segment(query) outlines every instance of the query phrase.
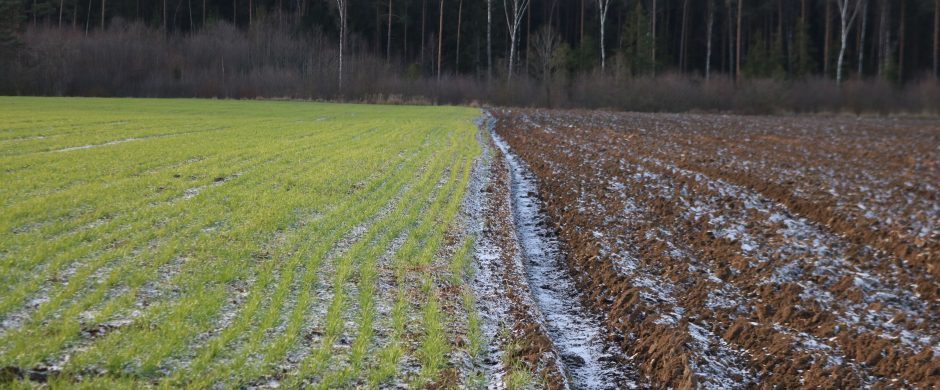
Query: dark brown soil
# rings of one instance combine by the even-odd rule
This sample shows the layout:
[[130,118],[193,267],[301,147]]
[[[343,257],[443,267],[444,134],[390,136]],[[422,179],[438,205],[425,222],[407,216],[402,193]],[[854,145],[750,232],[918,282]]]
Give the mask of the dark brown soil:
[[936,122],[832,117],[737,117],[709,115],[622,114],[533,110],[495,110],[497,132],[537,175],[546,210],[567,246],[572,269],[591,306],[608,314],[607,327],[644,374],[657,386],[860,387],[940,387],[940,225],[940,126]]

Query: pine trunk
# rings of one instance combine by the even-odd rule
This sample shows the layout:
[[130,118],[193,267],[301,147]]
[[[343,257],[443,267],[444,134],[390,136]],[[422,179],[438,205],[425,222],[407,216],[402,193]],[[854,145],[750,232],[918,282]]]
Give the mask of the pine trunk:
[[420,48],[420,53],[419,57],[420,67],[423,70],[425,66],[426,36],[426,18],[427,0],[422,0],[421,25],[420,39],[421,43]]
[[390,60],[392,38],[391,40],[392,27],[393,1],[389,0],[387,9],[388,13],[387,29],[386,62],[387,64]]
[[486,0],[487,8],[487,16],[486,39],[486,47],[488,78],[492,80],[492,0]]
[[682,7],[681,25],[680,42],[680,51],[679,55],[680,57],[680,72],[686,72],[687,52],[686,50],[687,46],[687,28],[688,6],[688,0],[683,0]]
[[858,55],[858,78],[861,79],[864,75],[864,63],[865,41],[867,29],[868,9],[868,0],[863,0],[863,7],[861,11],[862,17],[859,32]]
[[905,48],[906,24],[906,0],[900,0],[900,18],[898,38],[899,51],[898,58],[898,83],[903,82],[904,78]]
[[736,43],[736,79],[740,80],[742,76],[741,71],[742,43],[742,24],[743,4],[744,0],[738,0],[737,28],[736,35],[737,36]]
[[940,78],[940,0],[935,0],[934,21],[933,51],[933,71],[935,78]]
[[455,72],[459,73],[460,69],[459,67],[460,61],[460,53],[461,35],[462,13],[462,6],[463,0],[459,0],[458,5],[458,12],[457,29],[456,44],[455,67]]
[[442,63],[442,48],[443,26],[444,4],[444,0],[440,0],[439,24],[439,28],[437,48],[437,77],[438,83],[441,79]]
[[652,73],[655,78],[657,65],[656,58],[657,50],[656,46],[657,30],[656,26],[657,16],[657,0],[653,0],[652,5],[651,22],[652,40]]
[[824,44],[823,57],[823,68],[825,77],[829,77],[830,71],[830,50],[831,40],[832,0],[825,0],[826,4],[825,13]]

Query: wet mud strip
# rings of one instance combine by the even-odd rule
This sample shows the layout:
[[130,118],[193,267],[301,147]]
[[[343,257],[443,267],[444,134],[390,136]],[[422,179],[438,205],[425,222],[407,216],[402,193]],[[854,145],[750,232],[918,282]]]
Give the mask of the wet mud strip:
[[[509,171],[502,154],[492,143],[488,130],[484,130],[483,141],[486,155],[492,155],[484,172],[484,185],[480,187],[482,226],[474,248],[474,256],[472,290],[476,298],[476,308],[480,314],[482,333],[486,341],[483,349],[482,366],[488,387],[492,389],[504,389],[515,372],[531,373],[535,380],[548,389],[568,389],[570,385],[564,373],[561,358],[553,346],[531,294],[521,257],[521,250],[515,234],[511,204]],[[491,126],[493,121],[490,117],[481,126]]]
[[[932,185],[886,181],[885,166],[896,166],[902,176],[932,178],[940,173],[935,160],[916,156],[907,167],[895,153],[872,142],[888,141],[906,150],[937,148],[940,130],[932,124],[860,122],[855,133],[839,118],[731,118],[723,116],[622,114],[533,110],[497,110],[497,131],[536,175],[545,209],[568,250],[575,281],[593,308],[608,313],[605,324],[653,386],[692,387],[932,387],[940,385],[940,313],[930,266],[938,235],[935,226],[940,207],[934,194],[909,190]],[[898,221],[908,221],[916,236],[893,233],[894,245],[917,240],[905,251],[885,251],[883,238],[866,230],[891,228]],[[808,206],[824,198],[802,185],[802,180],[829,183],[831,202]],[[880,162],[851,165],[853,142],[871,150],[861,155]],[[875,228],[858,225],[856,203],[866,205],[867,218],[882,221]],[[872,128],[883,125],[902,130],[885,135]],[[747,125],[742,128],[720,128],[737,122]],[[772,187],[786,190],[786,197],[767,189]],[[814,120],[840,127],[830,131]],[[819,129],[823,136],[804,129]],[[823,214],[838,217],[823,221]]]
[[[491,147],[494,155],[486,205],[486,222],[482,238],[477,245],[478,270],[475,286],[481,302],[480,309],[485,320],[484,331],[495,342],[491,344],[488,359],[491,363],[492,383],[499,384],[509,368],[505,366],[506,341],[521,340],[521,347],[507,353],[518,355],[536,369],[547,388],[604,389],[636,388],[637,371],[629,365],[619,347],[610,341],[601,319],[582,306],[575,284],[568,274],[560,244],[548,225],[541,211],[535,179],[497,136]],[[512,327],[512,338],[500,333],[500,327]],[[486,137],[494,136],[488,128]],[[506,318],[510,322],[500,324]]]
[[549,228],[545,217],[542,213],[535,179],[524,163],[511,153],[507,144],[494,133],[494,141],[504,155],[511,172],[511,195],[516,233],[520,242],[530,288],[544,318],[549,337],[561,356],[573,388],[584,389],[633,388],[638,385],[631,378],[637,374],[633,368],[623,363],[623,354],[618,345],[608,342],[606,332],[600,319],[581,305],[581,297],[574,282],[570,277],[557,238]]

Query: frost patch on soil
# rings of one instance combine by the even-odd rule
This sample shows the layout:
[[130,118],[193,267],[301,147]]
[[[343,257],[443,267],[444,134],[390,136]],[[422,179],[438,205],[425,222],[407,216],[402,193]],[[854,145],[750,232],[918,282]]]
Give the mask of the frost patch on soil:
[[537,198],[537,189],[534,179],[520,160],[510,152],[507,144],[497,135],[493,134],[495,142],[505,155],[511,170],[511,188],[513,212],[517,231],[532,294],[545,319],[545,325],[555,346],[562,357],[566,371],[571,377],[573,387],[581,389],[605,389],[615,387],[636,387],[636,383],[626,377],[625,372],[630,369],[617,364],[617,357],[622,354],[618,347],[606,341],[604,328],[599,320],[581,305],[577,290],[564,265],[556,238],[545,227],[545,221],[540,211],[540,203]]
[[709,354],[702,354],[690,359],[689,364],[702,381],[705,388],[737,388],[743,383],[754,383],[756,379],[748,369],[737,363],[740,358],[741,353],[733,348],[724,340],[702,326],[688,322],[688,332],[692,339],[689,345],[690,349],[696,351],[709,351]]
[[129,138],[121,140],[117,140],[104,143],[100,144],[92,144],[66,148],[55,150],[57,152],[66,152],[71,151],[88,149],[119,144],[129,142],[147,139],[153,137],[139,137],[137,138]]
[[184,191],[182,198],[185,199],[191,199],[196,196],[204,190],[211,187],[215,186],[219,186],[228,182],[242,175],[241,173],[237,173],[224,177],[219,177],[215,179],[212,184],[196,187],[190,188]]

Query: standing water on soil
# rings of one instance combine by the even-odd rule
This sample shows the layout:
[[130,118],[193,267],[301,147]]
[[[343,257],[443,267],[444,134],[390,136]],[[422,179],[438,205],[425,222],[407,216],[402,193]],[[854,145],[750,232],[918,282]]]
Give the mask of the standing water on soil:
[[535,181],[521,160],[510,152],[508,145],[493,132],[494,141],[505,156],[511,171],[511,197],[517,235],[522,248],[528,281],[535,300],[544,317],[549,336],[561,356],[574,389],[608,389],[633,388],[637,385],[629,378],[636,375],[634,369],[618,364],[617,357],[623,354],[616,345],[607,341],[601,322],[581,305],[576,285],[567,273],[557,240],[551,232],[544,228],[544,217],[541,213]]

